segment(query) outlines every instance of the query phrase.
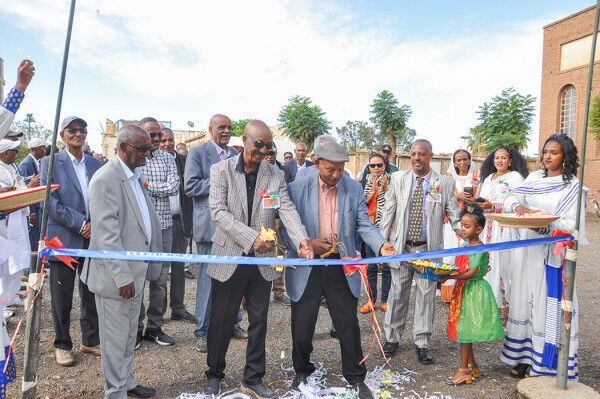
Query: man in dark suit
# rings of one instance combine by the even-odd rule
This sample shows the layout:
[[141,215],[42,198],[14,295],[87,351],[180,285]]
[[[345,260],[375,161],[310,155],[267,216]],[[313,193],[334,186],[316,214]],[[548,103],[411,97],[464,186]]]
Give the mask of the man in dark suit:
[[[176,152],[173,132],[168,128],[161,128],[162,133],[160,145],[160,149],[168,153],[174,157],[180,181],[180,189],[177,195],[169,197],[170,209],[173,219],[173,235],[172,253],[185,253],[187,248],[192,226],[192,200],[184,194],[183,185],[186,157]],[[171,262],[170,298],[171,320],[179,320],[191,323],[195,323],[195,317],[187,311],[184,304],[185,284],[184,264],[179,262]]]
[[[392,245],[386,242],[369,218],[362,188],[359,183],[344,174],[344,165],[349,159],[343,147],[330,136],[320,136],[315,147],[317,174],[300,179],[289,185],[290,198],[295,204],[309,236],[311,246],[316,256],[331,252],[326,258],[338,259],[345,256],[356,257],[355,239],[356,233],[377,253],[385,256],[397,254]],[[298,388],[316,368],[309,360],[313,349],[312,342],[322,294],[326,299],[330,314],[340,342],[342,357],[342,372],[345,378],[358,392],[358,398],[373,398],[372,393],[364,381],[366,373],[361,346],[357,309],[361,286],[361,275],[357,272],[347,276],[341,266],[286,268],[286,288],[292,301],[292,356],[296,376],[292,385]],[[297,257],[295,250],[290,250],[287,257]],[[287,241],[289,236],[286,229],[283,234]],[[340,245],[332,246],[337,241]]]
[[[34,177],[40,174],[40,161],[45,155],[45,148],[46,144],[44,140],[40,138],[33,138],[28,142],[29,154],[23,159],[19,165],[20,174],[25,177],[25,183],[28,184],[32,177]],[[37,251],[40,232],[40,227],[42,212],[42,206],[41,202],[36,204],[30,205],[29,226],[29,233],[31,248],[32,251]]]
[[[208,130],[212,139],[201,145],[190,149],[185,166],[184,181],[185,195],[193,199],[193,238],[197,245],[198,254],[210,255],[212,247],[212,237],[215,230],[215,224],[211,217],[208,203],[210,186],[210,167],[214,164],[237,155],[238,151],[232,147],[228,146],[232,131],[230,119],[224,115],[218,114],[211,117]],[[195,316],[196,320],[196,328],[194,333],[199,339],[196,349],[202,352],[207,352],[207,334],[209,326],[211,311],[211,278],[206,274],[207,264],[201,263],[199,267],[197,283]],[[235,324],[233,334],[240,339],[247,339],[247,334],[239,324],[242,314],[238,312],[238,323]]]
[[[295,208],[289,199],[282,172],[271,167],[264,159],[269,149],[273,147],[273,136],[267,125],[263,121],[253,120],[246,125],[243,138],[244,150],[241,154],[212,166],[210,171],[211,183],[209,199],[210,213],[216,224],[211,255],[248,256],[266,257],[274,255],[272,245],[260,237],[261,228],[275,229],[275,219],[278,214],[289,235],[288,246],[302,257],[308,258],[314,255],[308,243],[306,232]],[[266,360],[265,343],[271,282],[281,274],[269,266],[209,264],[206,272],[212,279],[212,307],[208,338],[208,350],[205,395],[218,395],[221,381],[224,377],[226,354],[230,339],[229,332],[234,325],[242,297],[246,299],[249,321],[249,334],[244,375],[241,388],[244,393],[261,398],[274,398],[276,394],[263,381]],[[263,193],[278,195],[278,201],[268,202]]]
[[[88,184],[95,173],[103,164],[92,156],[84,154],[82,150],[87,134],[87,124],[82,118],[71,116],[62,120],[60,136],[66,145],[64,149],[56,154],[52,177],[52,184],[60,184],[60,188],[50,194],[49,213],[47,229],[49,238],[58,237],[66,248],[88,248],[91,231],[88,194]],[[74,365],[74,359],[71,353],[72,343],[69,331],[75,278],[77,273],[56,258],[49,259],[51,304],[55,336],[54,344],[57,364],[64,366]],[[82,335],[81,352],[100,356],[98,318],[94,295],[82,281],[78,280],[81,305],[81,314],[80,319]],[[41,184],[46,186],[49,163],[49,158],[43,158],[41,164]],[[84,261],[80,258],[76,268],[80,273]]]
[[295,180],[297,172],[300,170],[314,165],[314,163],[306,159],[307,151],[307,147],[304,143],[300,142],[296,144],[295,150],[296,158],[285,162],[284,165],[291,171],[293,179]]

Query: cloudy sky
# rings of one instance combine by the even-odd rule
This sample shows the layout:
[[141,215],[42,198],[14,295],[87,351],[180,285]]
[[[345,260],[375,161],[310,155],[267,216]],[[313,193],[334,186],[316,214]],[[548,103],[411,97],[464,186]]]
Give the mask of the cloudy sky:
[[[137,119],[150,115],[162,120],[171,120],[174,128],[187,129],[187,120],[204,130],[212,113],[225,113],[233,119],[258,118],[275,125],[280,108],[294,95],[310,96],[325,112],[335,128],[349,120],[368,120],[372,100],[383,88],[392,91],[401,104],[409,104],[414,112],[408,123],[421,136],[433,140],[436,152],[449,152],[461,145],[460,136],[477,123],[477,107],[512,85],[518,92],[540,96],[543,26],[594,4],[590,1],[571,0],[437,1],[432,0],[340,1],[320,0],[240,1],[213,1],[81,0],[77,3],[62,115],[79,115],[89,121],[89,142],[98,150],[104,120]],[[17,65],[24,57],[34,61],[37,72],[17,119],[29,112],[49,128],[53,125],[69,8],[69,0],[0,0],[0,58],[4,58],[7,87],[14,85]],[[537,152],[538,118],[534,120],[528,154]]]

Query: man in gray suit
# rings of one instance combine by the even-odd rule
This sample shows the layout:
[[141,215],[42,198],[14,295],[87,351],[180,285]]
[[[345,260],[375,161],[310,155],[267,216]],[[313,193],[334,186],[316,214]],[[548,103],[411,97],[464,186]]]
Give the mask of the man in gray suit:
[[[460,211],[454,191],[455,181],[446,176],[441,175],[430,168],[430,162],[433,156],[431,143],[423,139],[417,139],[411,149],[411,158],[412,170],[392,173],[379,230],[383,236],[391,241],[395,248],[402,249],[404,253],[415,253],[443,249],[443,237],[444,215],[446,214],[456,232],[460,232]],[[383,348],[387,355],[392,356],[396,350],[405,326],[414,271],[407,263],[390,262],[392,280],[384,326],[387,341]],[[415,306],[413,330],[413,337],[419,361],[424,364],[433,363],[433,357],[429,348],[434,312],[436,281],[418,278],[419,289],[415,289]]]
[[[203,255],[210,255],[212,247],[212,239],[215,229],[215,224],[210,215],[209,202],[210,178],[210,167],[214,164],[234,156],[239,153],[235,148],[228,146],[232,132],[231,121],[226,115],[217,114],[211,117],[208,130],[212,138],[205,143],[190,150],[186,161],[184,176],[184,188],[186,196],[193,198],[193,238],[196,243],[198,254]],[[196,320],[196,328],[194,333],[198,339],[197,349],[201,352],[207,352],[207,334],[209,326],[211,310],[211,278],[206,274],[207,264],[201,263],[199,267],[197,283],[195,316]],[[247,334],[238,323],[241,319],[241,313],[238,313],[238,320],[233,328],[233,333],[236,338],[247,339]]]
[[[391,244],[386,242],[369,219],[361,185],[345,174],[344,167],[349,155],[332,136],[322,135],[315,142],[316,167],[318,174],[296,180],[289,185],[289,194],[297,209],[311,239],[310,243],[316,255],[328,254],[327,259],[338,259],[345,256],[356,257],[355,238],[357,233],[373,251],[384,256],[395,255],[396,251]],[[307,381],[307,377],[314,372],[315,366],[309,360],[313,349],[312,343],[321,297],[325,296],[332,321],[340,342],[342,357],[342,371],[345,378],[358,392],[358,398],[373,398],[372,393],[364,382],[366,367],[360,362],[363,358],[360,336],[360,330],[356,311],[361,287],[361,277],[357,271],[349,277],[340,266],[287,268],[285,279],[287,291],[292,301],[292,316],[293,362],[296,376],[292,385],[296,388]],[[296,257],[294,251],[290,250],[287,257]],[[283,234],[287,239],[287,229]]]
[[[125,125],[117,134],[118,154],[94,175],[89,188],[92,231],[89,248],[99,250],[158,252],[162,250],[161,226],[154,207],[144,187],[138,168],[144,165],[151,149],[150,137],[146,131],[136,125]],[[124,399],[128,396],[147,398],[155,395],[155,389],[138,385],[133,373],[133,363],[138,323],[145,280],[155,281],[161,276],[162,262],[133,261],[87,258],[80,278],[95,295],[100,331],[101,359],[102,369],[105,379],[105,399]]]
[[[277,213],[290,237],[288,248],[299,253],[301,257],[312,257],[313,252],[309,245],[306,231],[293,204],[289,199],[283,172],[272,167],[264,158],[274,145],[272,133],[264,122],[254,120],[247,124],[243,135],[244,150],[241,154],[212,166],[210,173],[211,182],[209,200],[211,214],[216,226],[213,238],[212,255],[247,256],[265,257],[274,255],[272,245],[260,237],[261,226],[274,230]],[[271,284],[281,274],[269,266],[209,264],[206,272],[212,279],[212,308],[208,333],[207,382],[205,388],[205,395],[218,395],[221,381],[224,377],[226,352],[229,345],[230,336],[243,296],[246,300],[249,322],[249,333],[242,391],[259,398],[274,398],[274,392],[261,382],[265,372],[265,343]]]

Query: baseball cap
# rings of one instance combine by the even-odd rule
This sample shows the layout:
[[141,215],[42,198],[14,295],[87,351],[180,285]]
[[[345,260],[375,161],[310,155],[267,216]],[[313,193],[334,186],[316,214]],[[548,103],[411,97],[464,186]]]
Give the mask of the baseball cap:
[[79,117],[75,116],[69,116],[65,118],[64,118],[61,124],[60,130],[62,131],[71,123],[75,121],[78,121],[82,123],[84,127],[87,127],[87,122],[83,119]]

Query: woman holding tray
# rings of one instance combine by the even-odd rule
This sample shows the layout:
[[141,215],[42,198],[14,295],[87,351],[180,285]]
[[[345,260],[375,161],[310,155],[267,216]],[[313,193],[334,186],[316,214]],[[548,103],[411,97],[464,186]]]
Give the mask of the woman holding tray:
[[[484,210],[486,217],[486,225],[480,236],[481,241],[486,244],[508,241],[507,230],[500,227],[499,223],[491,218],[489,214],[503,212],[503,205],[506,198],[515,187],[519,186],[528,175],[527,162],[516,149],[502,146],[491,153],[486,159],[480,168],[480,189],[478,203]],[[510,288],[507,283],[510,279],[508,275],[510,268],[502,252],[495,251],[490,253],[490,269],[485,278],[491,286],[504,324],[508,316],[508,304],[505,298]]]
[[[564,250],[559,257],[553,254],[554,245],[516,248],[507,254],[512,269],[509,294],[510,314],[506,327],[506,335],[501,357],[502,361],[512,366],[511,374],[516,377],[556,374],[559,336],[561,329],[562,268],[564,263]],[[564,230],[573,234],[575,227],[579,182],[576,176],[578,165],[577,150],[572,140],[565,134],[552,134],[544,144],[541,157],[542,169],[530,174],[521,185],[513,189],[504,202],[504,210],[522,215],[537,211],[543,214],[553,214],[561,217],[545,229],[507,228],[510,240],[519,240],[548,237],[556,230]],[[578,380],[578,305],[576,293],[574,291],[568,370],[568,378]],[[585,245],[585,211],[583,207],[578,242]]]

